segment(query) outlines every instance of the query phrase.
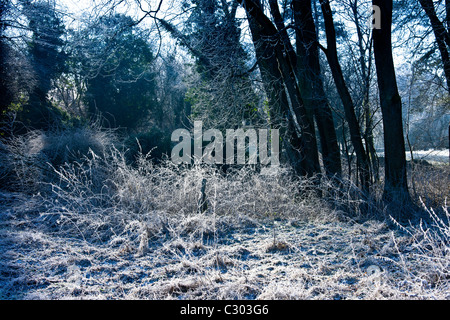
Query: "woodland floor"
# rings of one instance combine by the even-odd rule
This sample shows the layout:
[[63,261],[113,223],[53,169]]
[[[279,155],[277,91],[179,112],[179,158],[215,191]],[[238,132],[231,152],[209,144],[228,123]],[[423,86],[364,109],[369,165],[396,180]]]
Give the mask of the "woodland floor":
[[[123,222],[125,226],[121,234],[114,234],[114,230],[99,230],[97,241],[92,235],[87,238],[81,229],[76,232],[66,232],[57,217],[42,212],[49,212],[39,197],[32,197],[17,193],[0,193],[0,299],[450,299],[449,277],[433,267],[437,262],[420,250],[417,237],[405,229],[393,227],[382,221],[371,220],[360,223],[348,219],[344,221],[332,215],[323,219],[256,219],[243,216],[236,219],[225,216],[194,214],[183,219],[166,220],[147,229],[147,246],[142,247],[141,223],[133,220]],[[448,267],[448,244],[442,257]],[[108,237],[101,239],[106,232]]]

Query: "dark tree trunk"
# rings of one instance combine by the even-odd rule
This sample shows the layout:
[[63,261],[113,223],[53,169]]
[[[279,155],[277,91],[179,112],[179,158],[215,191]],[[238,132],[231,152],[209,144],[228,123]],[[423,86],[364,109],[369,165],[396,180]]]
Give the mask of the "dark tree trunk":
[[287,44],[269,18],[264,14],[258,1],[246,0],[237,0],[243,5],[246,10],[252,32],[253,41],[258,51],[257,54],[261,55],[258,59],[265,75],[265,81],[271,81],[265,84],[265,88],[276,85],[277,90],[286,91],[286,96],[283,94],[278,95],[271,90],[268,90],[269,99],[272,94],[272,99],[276,101],[280,98],[279,103],[274,104],[281,107],[282,116],[288,117],[288,126],[289,138],[295,157],[290,159],[294,168],[299,175],[311,177],[321,172],[320,168],[312,113],[305,108],[301,94],[296,79],[295,71],[293,65],[296,63],[290,59],[294,58],[289,52]]
[[[281,73],[278,67],[278,63],[274,53],[274,49],[272,44],[264,39],[262,30],[251,15],[248,15],[249,26],[251,31],[252,38],[255,48],[256,57],[258,61],[258,65],[261,75],[263,86],[267,96],[269,108],[270,123],[271,127],[280,129],[280,135],[283,145],[286,150],[290,164],[295,168],[296,164],[300,164],[301,156],[300,152],[295,151],[301,146],[290,142],[290,136],[295,133],[289,129],[289,101],[284,87]],[[295,171],[300,172],[300,170]]]
[[321,5],[324,18],[327,41],[327,47],[324,51],[326,55],[333,77],[336,87],[343,104],[346,120],[348,124],[350,133],[350,138],[354,148],[360,173],[360,177],[362,189],[367,192],[369,191],[370,181],[370,175],[369,164],[367,154],[364,148],[360,127],[355,112],[355,108],[351,96],[344,79],[342,70],[338,59],[336,41],[336,34],[330,5],[328,0],[321,1]]
[[303,155],[300,166],[295,166],[301,170],[296,169],[298,173],[303,176],[312,177],[321,172],[320,169],[315,131],[313,119],[313,114],[305,108],[301,95],[300,90],[297,84],[294,70],[288,60],[286,61],[284,53],[280,50],[275,49],[278,64],[291,104],[292,109],[289,110],[289,121],[294,125],[290,126],[295,130],[297,138],[295,138],[291,141],[296,141],[295,145],[300,147],[296,149]]
[[8,76],[7,59],[8,45],[4,34],[6,27],[5,17],[8,7],[9,3],[6,1],[1,1],[0,4],[0,121],[4,117],[5,113],[13,99],[13,95],[8,85]]
[[447,33],[450,33],[450,0],[446,0],[445,2],[446,10],[447,29]]
[[407,182],[405,147],[403,134],[402,111],[402,103],[398,91],[392,53],[391,33],[392,13],[393,0],[373,0],[373,5],[378,6],[381,10],[381,29],[373,29],[373,41],[375,61],[379,91],[381,111],[383,117],[385,160],[385,182],[383,198],[388,201],[396,200],[405,203],[410,201]]
[[[444,72],[446,79],[448,92],[450,93],[450,56],[449,52],[448,47],[450,47],[450,30],[446,30],[446,28],[442,22],[438,18],[435,10],[434,5],[432,0],[419,0],[421,5],[428,17],[430,21],[436,40],[440,53],[444,68]],[[448,21],[450,13],[450,1],[446,0],[446,5],[447,27],[448,29],[450,26],[450,22]]]
[[338,144],[332,112],[326,97],[321,74],[316,29],[312,13],[311,1],[307,1],[293,0],[292,5],[294,16],[296,34],[297,70],[298,80],[303,99],[307,109],[313,110],[320,138],[320,143],[325,171],[328,176],[336,176],[340,177],[342,173],[340,152]]

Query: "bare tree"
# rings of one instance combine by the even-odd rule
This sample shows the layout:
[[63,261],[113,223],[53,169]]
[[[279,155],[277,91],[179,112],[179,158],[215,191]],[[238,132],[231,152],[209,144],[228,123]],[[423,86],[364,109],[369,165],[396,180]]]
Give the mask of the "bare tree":
[[359,123],[355,113],[355,107],[351,96],[344,78],[341,66],[338,57],[336,39],[336,34],[330,4],[328,0],[322,0],[321,3],[322,11],[324,19],[327,42],[327,48],[322,48],[326,55],[333,77],[335,84],[344,107],[345,115],[349,128],[351,141],[355,150],[358,161],[362,188],[367,192],[369,191],[370,179],[369,160],[364,146]]
[[393,59],[391,33],[393,0],[373,0],[373,5],[380,7],[381,17],[380,24],[381,28],[373,30],[373,43],[381,110],[383,118],[385,161],[385,181],[383,198],[388,201],[396,200],[402,203],[406,203],[410,201],[407,182],[405,145],[403,133],[402,110],[402,102],[398,90]]
[[[321,70],[319,60],[319,54],[317,34],[315,23],[313,18],[311,1],[292,0],[292,5],[295,28],[296,40],[296,58],[297,77],[304,102],[307,108],[313,110],[320,138],[320,143],[325,171],[330,176],[341,176],[342,171],[340,153],[332,112],[325,93]],[[280,19],[278,11],[278,5],[270,1],[275,20]]]
[[253,41],[257,49],[263,44],[267,56],[271,57],[271,63],[276,63],[278,71],[274,68],[266,68],[263,72],[269,72],[273,81],[280,81],[279,87],[285,88],[289,106],[283,105],[284,98],[281,94],[281,105],[283,108],[282,113],[287,116],[290,135],[290,143],[294,152],[291,156],[291,162],[297,173],[303,176],[313,176],[320,173],[320,168],[313,116],[313,111],[306,108],[303,99],[300,87],[297,81],[295,56],[290,43],[286,37],[283,25],[278,22],[278,28],[266,15],[262,9],[261,3],[257,0],[238,0],[246,10],[252,31]]
[[371,1],[363,0],[346,0],[343,4],[349,20],[353,24],[356,31],[356,36],[357,40],[353,41],[347,37],[346,41],[350,41],[351,51],[354,46],[357,51],[353,58],[355,70],[357,70],[356,75],[358,80],[355,84],[359,89],[359,94],[354,98],[356,108],[362,108],[362,119],[360,120],[363,138],[365,143],[366,151],[371,171],[371,176],[373,180],[378,181],[379,177],[379,170],[378,159],[375,148],[374,139],[374,117],[377,109],[372,106],[370,97],[371,87],[371,81],[373,77],[373,45],[371,29],[367,23],[370,11],[369,8]]

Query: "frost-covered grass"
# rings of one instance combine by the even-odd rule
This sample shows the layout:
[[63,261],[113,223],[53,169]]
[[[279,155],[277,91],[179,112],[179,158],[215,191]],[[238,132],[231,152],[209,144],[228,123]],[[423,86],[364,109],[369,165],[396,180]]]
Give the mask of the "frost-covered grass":
[[[19,168],[24,173],[28,165],[41,174],[29,178],[33,183],[21,185],[21,192],[0,191],[0,298],[5,299],[323,299],[449,299],[450,259],[449,245],[450,217],[446,205],[433,209],[424,201],[423,219],[403,225],[392,219],[376,201],[363,201],[354,185],[344,182],[338,192],[333,182],[323,180],[323,198],[318,198],[308,180],[293,179],[288,169],[260,173],[244,168],[226,176],[214,168],[197,166],[180,169],[169,162],[156,166],[143,155],[134,168],[126,164],[123,152],[116,148],[107,136],[92,132],[77,157],[48,164],[39,157],[45,148],[34,149],[35,158],[21,164]],[[198,204],[202,182],[206,178],[207,211],[200,212]],[[13,145],[26,152],[25,140]],[[15,175],[14,166],[6,166],[8,175]],[[6,159],[22,159],[11,151]],[[67,150],[72,150],[72,140],[68,139]],[[90,148],[98,142],[102,148]]]

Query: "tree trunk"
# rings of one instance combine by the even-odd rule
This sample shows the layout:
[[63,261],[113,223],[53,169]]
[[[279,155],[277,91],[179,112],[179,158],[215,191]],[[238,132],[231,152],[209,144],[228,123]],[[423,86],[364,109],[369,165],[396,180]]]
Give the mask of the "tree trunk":
[[446,13],[447,29],[447,33],[450,33],[450,0],[446,0],[445,3],[446,9]]
[[[448,92],[450,93],[450,56],[449,52],[448,47],[450,47],[450,36],[449,31],[445,27],[443,23],[438,18],[435,10],[434,5],[432,0],[419,0],[421,5],[428,17],[430,21],[442,59],[444,69],[444,73],[446,78]],[[450,1],[446,0],[446,5],[447,27],[450,27],[450,22],[448,21],[450,13]]]
[[398,91],[392,53],[391,33],[392,13],[393,0],[373,0],[373,4],[379,7],[381,11],[381,29],[373,29],[373,43],[381,110],[383,118],[385,156],[385,182],[383,198],[387,201],[396,200],[405,203],[410,201],[407,183],[406,163],[405,146],[403,134],[402,111],[402,103]]
[[326,55],[333,77],[336,87],[343,104],[346,120],[348,124],[350,133],[350,138],[356,154],[359,166],[361,184],[362,188],[365,192],[369,192],[370,180],[370,175],[369,164],[367,154],[364,148],[360,127],[355,112],[355,108],[351,96],[344,79],[342,70],[337,56],[336,35],[331,8],[328,0],[321,1],[321,5],[324,18],[327,41],[327,47],[324,51]]
[[303,99],[307,109],[313,110],[320,138],[320,143],[325,171],[328,176],[336,176],[340,177],[342,173],[340,153],[332,112],[327,100],[323,84],[320,68],[316,29],[312,13],[311,1],[307,1],[293,0],[292,5],[294,16],[296,34],[297,70],[298,80]]
[[[284,147],[288,156],[288,160],[294,169],[301,161],[301,153],[296,151],[301,146],[290,143],[290,138],[291,134],[297,135],[289,130],[289,101],[284,87],[281,73],[278,67],[278,63],[274,53],[273,45],[269,42],[264,40],[263,34],[261,29],[252,16],[248,14],[248,20],[259,68],[264,89],[267,96],[269,108],[269,118],[271,127],[280,129],[280,135]],[[301,170],[294,170],[299,173]]]
[[[283,116],[286,115],[288,119],[288,131],[292,136],[289,137],[293,148],[298,155],[290,159],[298,175],[311,177],[321,172],[320,168],[313,119],[312,114],[305,108],[297,82],[290,54],[287,50],[286,42],[281,37],[277,29],[263,12],[258,1],[248,0],[237,0],[243,5],[246,10],[252,34],[254,44],[258,54],[262,56],[257,59],[263,70],[262,73],[266,72],[266,80],[271,82],[265,84],[265,88],[272,86],[276,83],[277,91],[285,87],[287,100],[282,94],[279,95],[281,104],[275,104],[281,107]],[[272,91],[273,99],[277,99],[272,90],[269,90],[268,96]]]
[[[359,61],[361,70],[363,85],[363,99],[362,104],[364,115],[365,128],[364,129],[364,138],[369,165],[371,172],[371,177],[377,181],[379,180],[379,169],[378,160],[374,146],[373,127],[373,118],[369,100],[370,86],[370,81],[372,69],[372,61],[371,57],[372,51],[372,38],[369,39],[369,43],[367,49],[364,45],[363,31],[362,30],[360,20],[360,14],[358,11],[358,0],[354,0],[354,2],[350,3],[356,29],[357,33],[359,54]],[[367,58],[366,57],[366,52],[368,49]]]
[[[301,147],[297,149],[305,156],[301,160],[300,172],[297,171],[300,175],[310,177],[320,173],[320,169],[313,117],[312,113],[305,108],[298,85],[296,81],[295,73],[290,63],[286,61],[285,56],[282,51],[275,48],[275,53],[277,58],[278,66],[281,72],[284,83],[290,100],[291,106],[289,114],[289,121],[293,124],[296,134],[300,139],[301,143],[295,143]],[[297,139],[293,139],[293,141],[298,141]]]

